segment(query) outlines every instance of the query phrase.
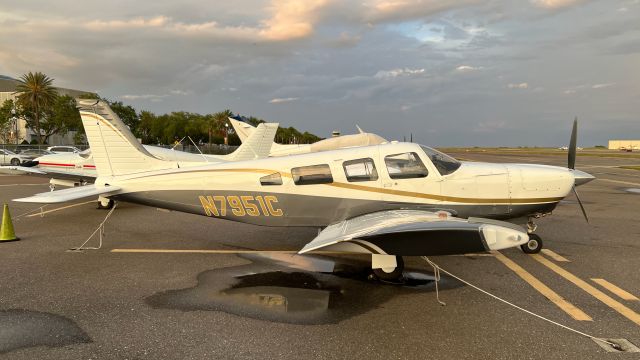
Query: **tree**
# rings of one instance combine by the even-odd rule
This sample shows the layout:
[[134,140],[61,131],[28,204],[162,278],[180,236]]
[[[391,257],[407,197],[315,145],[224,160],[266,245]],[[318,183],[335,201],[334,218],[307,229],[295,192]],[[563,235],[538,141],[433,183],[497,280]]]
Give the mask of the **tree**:
[[140,120],[136,111],[133,107],[129,105],[125,105],[120,101],[112,102],[105,99],[111,108],[130,129],[136,137],[139,137],[138,131],[138,127]]
[[46,122],[41,123],[41,129],[43,134],[45,144],[50,136],[56,134],[65,135],[69,130],[83,131],[82,121],[76,106],[77,104],[73,97],[67,95],[63,96],[56,96],[54,101],[44,113],[45,114]]
[[220,134],[224,136],[224,144],[228,146],[228,135],[229,127],[228,118],[234,114],[229,109],[225,109],[224,111],[213,114],[213,119],[216,129]]
[[10,137],[11,132],[13,129],[13,119],[14,115],[12,111],[15,107],[13,100],[9,99],[4,102],[0,108],[0,136],[3,140],[3,142],[7,142]]
[[28,126],[35,129],[39,144],[43,143],[40,120],[43,112],[55,101],[56,91],[52,85],[53,80],[46,75],[40,72],[34,73],[30,72],[21,76],[16,87],[17,100],[20,107],[32,116],[27,121]]

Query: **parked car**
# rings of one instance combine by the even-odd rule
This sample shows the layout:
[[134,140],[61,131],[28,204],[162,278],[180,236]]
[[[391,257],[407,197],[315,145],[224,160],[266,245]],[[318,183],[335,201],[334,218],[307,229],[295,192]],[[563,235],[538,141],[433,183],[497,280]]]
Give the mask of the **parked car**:
[[30,160],[29,158],[20,154],[17,154],[11,151],[4,149],[0,149],[0,165],[11,165],[18,166],[22,164],[24,162]]
[[32,160],[36,158],[41,156],[53,154],[53,153],[47,150],[37,149],[27,149],[29,150],[24,150],[19,153],[19,155],[23,155],[22,156],[27,158],[27,160]]
[[81,152],[81,150],[73,146],[51,146],[46,149],[46,150],[56,154],[65,153],[77,153]]

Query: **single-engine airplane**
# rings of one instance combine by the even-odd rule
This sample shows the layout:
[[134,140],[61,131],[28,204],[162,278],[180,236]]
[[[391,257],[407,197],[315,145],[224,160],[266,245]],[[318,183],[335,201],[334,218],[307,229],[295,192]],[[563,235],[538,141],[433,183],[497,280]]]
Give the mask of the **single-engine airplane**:
[[[568,168],[544,165],[461,162],[431,148],[412,143],[395,142],[298,155],[204,165],[185,168],[172,166],[151,156],[126,130],[118,116],[105,116],[90,110],[95,105],[81,99],[81,116],[94,157],[98,177],[93,185],[39,194],[14,201],[44,203],[56,203],[98,195],[113,199],[222,219],[267,226],[306,226],[320,228],[318,236],[301,249],[300,253],[324,250],[371,254],[373,272],[381,279],[392,280],[402,277],[403,263],[402,256],[422,256],[473,253],[521,246],[526,253],[538,252],[543,243],[535,233],[535,218],[549,214],[577,186],[593,180],[593,176],[575,169],[576,125],[574,121]],[[115,126],[123,132],[122,136],[103,137],[105,127]],[[527,228],[515,224],[527,222]]]

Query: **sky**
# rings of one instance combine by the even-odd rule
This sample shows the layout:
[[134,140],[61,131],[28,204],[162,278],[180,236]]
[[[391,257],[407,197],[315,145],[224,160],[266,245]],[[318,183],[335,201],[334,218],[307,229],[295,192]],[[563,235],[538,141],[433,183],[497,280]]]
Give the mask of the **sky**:
[[574,117],[579,117],[579,146],[606,145],[608,139],[640,139],[640,0],[600,1],[575,0],[485,1],[379,0],[319,0],[157,1],[74,1],[0,0],[0,74],[17,77],[29,71],[41,71],[55,79],[53,85],[96,92],[104,97],[157,113],[176,111],[207,113],[228,109],[328,137],[333,129],[353,134],[356,125],[391,140],[409,139],[432,146],[567,146]]

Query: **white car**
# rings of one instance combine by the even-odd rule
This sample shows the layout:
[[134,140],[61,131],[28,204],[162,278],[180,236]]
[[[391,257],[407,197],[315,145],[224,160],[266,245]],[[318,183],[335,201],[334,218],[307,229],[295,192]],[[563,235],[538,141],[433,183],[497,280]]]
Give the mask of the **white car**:
[[79,153],[82,151],[81,150],[73,146],[52,146],[47,148],[47,150],[53,153],[59,154],[64,153]]
[[26,156],[21,155],[5,149],[0,149],[0,165],[11,165],[18,166],[20,165],[24,162],[30,160],[30,158]]

